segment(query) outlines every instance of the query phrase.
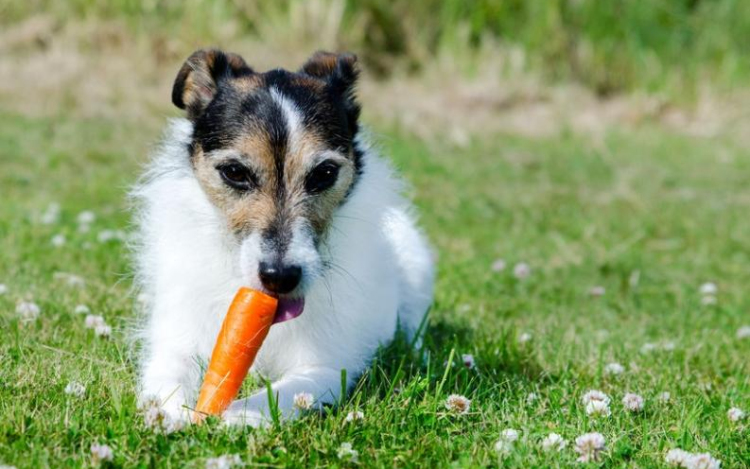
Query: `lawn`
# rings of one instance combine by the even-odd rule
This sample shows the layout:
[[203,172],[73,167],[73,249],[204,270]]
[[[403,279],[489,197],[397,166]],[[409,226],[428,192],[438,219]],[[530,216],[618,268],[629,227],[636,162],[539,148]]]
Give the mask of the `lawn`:
[[[750,411],[750,340],[737,331],[750,324],[750,183],[750,150],[730,138],[697,138],[671,133],[655,125],[588,136],[565,133],[540,140],[499,134],[457,146],[439,138],[426,142],[386,126],[375,136],[409,181],[425,228],[439,256],[439,280],[422,349],[412,352],[400,341],[383,350],[356,388],[337,408],[268,430],[226,429],[215,422],[163,436],[146,427],[135,403],[136,347],[128,337],[137,317],[127,249],[116,230],[128,231],[130,220],[125,195],[159,132],[147,126],[102,119],[30,117],[0,112],[0,281],[7,289],[0,299],[0,463],[24,468],[92,466],[91,444],[107,444],[113,451],[112,467],[205,467],[208,458],[237,453],[247,467],[569,467],[576,465],[575,438],[589,432],[601,432],[607,443],[594,467],[665,467],[665,453],[672,448],[711,453],[726,468],[750,467],[750,420],[730,420],[732,406]],[[610,416],[588,415],[581,398],[592,388],[610,395]],[[114,328],[109,338],[98,337],[74,310],[82,303]],[[563,451],[543,452],[540,441],[552,431],[570,442]],[[444,404],[451,393],[471,399],[468,414],[450,413]],[[42,310],[34,321],[23,321],[16,310],[18,301],[34,301]],[[519,439],[498,453],[494,445],[506,428],[519,431]],[[629,391],[646,399],[642,411],[627,411],[621,400]],[[47,225],[40,220],[52,202],[60,205],[59,218]],[[358,452],[358,462],[337,456],[343,442]],[[86,386],[82,398],[63,391],[72,380]],[[97,216],[82,233],[77,218],[85,210]],[[364,419],[346,423],[347,413],[361,410]],[[716,283],[715,295],[700,292],[705,282]],[[462,365],[464,354],[473,355],[474,369]]]

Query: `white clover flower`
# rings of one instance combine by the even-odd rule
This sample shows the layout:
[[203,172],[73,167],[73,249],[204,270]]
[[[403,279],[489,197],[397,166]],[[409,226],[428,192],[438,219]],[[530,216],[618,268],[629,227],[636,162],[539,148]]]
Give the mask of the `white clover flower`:
[[69,275],[66,280],[68,286],[75,287],[81,287],[85,285],[85,281],[82,277],[74,275]]
[[606,291],[605,287],[601,286],[593,286],[589,291],[589,295],[593,297],[600,297],[605,295]]
[[106,325],[104,318],[102,316],[98,315],[87,314],[85,318],[84,323],[85,327],[91,329],[95,329],[96,327]]
[[64,281],[68,286],[73,287],[81,287],[85,285],[85,280],[81,277],[77,275],[69,273],[63,272],[55,272],[53,275],[53,279],[59,281]]
[[463,354],[462,357],[462,361],[465,367],[469,369],[475,369],[475,361],[473,355],[469,354]]
[[353,462],[357,462],[359,454],[357,450],[353,449],[352,444],[348,442],[343,442],[340,446],[337,451],[337,455],[339,459]]
[[657,400],[662,403],[666,403],[670,402],[671,398],[671,394],[668,392],[662,392],[657,396]]
[[738,422],[746,417],[746,413],[741,409],[736,407],[733,407],[728,410],[727,415],[728,419],[732,422]]
[[445,404],[445,407],[451,412],[459,415],[468,413],[470,409],[471,401],[464,396],[456,394],[452,394],[447,397]]
[[150,397],[145,399],[139,404],[138,408],[143,417],[145,426],[156,433],[167,434],[182,430],[185,425],[185,421],[181,419],[172,417],[164,411],[159,399],[155,397]]
[[502,454],[506,454],[512,451],[514,447],[515,443],[519,438],[519,432],[514,429],[504,429],[500,434],[500,436],[494,445],[495,451]]
[[673,351],[676,347],[676,346],[675,342],[671,341],[664,341],[661,346],[662,350],[667,351]]
[[586,404],[585,410],[588,415],[595,416],[607,417],[611,415],[609,404],[603,401],[592,401]]
[[91,445],[90,451],[92,456],[92,461],[94,465],[100,464],[105,461],[112,461],[114,455],[112,449],[108,445],[96,443]]
[[78,304],[74,309],[74,313],[77,314],[89,314],[91,309],[87,306],[82,304]]
[[523,262],[517,263],[514,267],[513,271],[513,275],[518,279],[525,279],[529,277],[531,273],[531,269],[529,265]]
[[113,230],[106,229],[99,232],[97,236],[97,240],[101,243],[105,243],[115,238],[115,234]]
[[596,390],[590,390],[584,394],[581,399],[584,405],[588,404],[592,402],[599,401],[609,405],[610,401],[610,397],[602,391]]
[[61,247],[65,245],[66,243],[66,237],[62,234],[57,234],[51,238],[51,244],[55,247]]
[[703,284],[699,287],[700,294],[705,296],[710,295],[712,296],[717,294],[718,292],[718,288],[716,284],[712,282],[707,282]]
[[684,467],[687,469],[720,469],[721,462],[713,457],[708,453],[701,453],[699,454],[694,454],[689,457]]
[[206,460],[205,469],[230,469],[242,465],[242,461],[239,455],[236,454],[232,455],[222,455],[218,457],[213,458],[209,458]]
[[352,411],[347,414],[344,420],[348,423],[358,421],[364,420],[364,413],[360,411]]
[[532,392],[526,395],[526,404],[529,405],[530,405],[537,401],[539,397],[537,393]]
[[699,382],[697,386],[699,390],[706,392],[708,392],[712,390],[712,383],[707,381]]
[[560,435],[556,433],[551,433],[543,439],[541,444],[543,451],[547,452],[554,451],[562,451],[567,446],[568,442]]
[[294,407],[300,410],[310,410],[313,406],[314,402],[314,398],[312,394],[305,392],[301,392],[303,393],[298,393],[293,396]]
[[497,453],[504,454],[510,453],[514,447],[513,443],[508,442],[502,439],[498,439],[494,445],[494,449]]
[[717,304],[717,298],[714,296],[712,296],[708,295],[710,296],[705,296],[701,298],[701,303],[706,306],[711,306]]
[[3,295],[7,294],[8,290],[8,287],[4,284],[0,283],[0,296]]
[[70,381],[66,386],[64,390],[65,394],[80,398],[84,397],[86,389],[84,385],[79,382],[75,381]]
[[668,451],[665,457],[665,462],[669,465],[677,467],[686,467],[689,460],[693,455],[686,451],[679,448],[675,448]]
[[631,393],[626,393],[622,400],[623,405],[625,409],[631,412],[639,412],[644,409],[645,401],[643,397],[637,394]]
[[83,211],[78,214],[77,219],[78,224],[85,225],[92,224],[95,220],[96,216],[94,212],[87,210]]
[[588,415],[595,416],[601,416],[605,417],[609,416],[611,412],[609,407],[610,399],[608,395],[598,390],[590,390],[582,396],[582,402],[585,406],[585,410]]
[[94,329],[95,335],[99,337],[107,337],[111,336],[112,330],[111,326],[104,324],[102,325],[97,325]]
[[521,334],[520,334],[518,338],[518,342],[521,344],[524,344],[530,341],[533,337],[531,333],[525,332]]
[[120,230],[112,230],[106,229],[99,232],[97,236],[97,240],[101,243],[106,243],[110,241],[123,241],[127,239],[127,235],[124,231]]
[[93,329],[96,335],[100,337],[109,337],[112,332],[112,328],[106,322],[102,316],[89,314],[85,318],[84,324],[87,329]]
[[622,374],[625,370],[625,369],[621,364],[614,362],[606,365],[604,369],[605,374],[610,375],[618,375]]
[[502,431],[500,435],[502,436],[500,437],[506,441],[513,443],[516,442],[519,438],[519,433],[517,430],[509,428]]
[[22,321],[27,322],[31,322],[37,319],[41,311],[40,307],[36,303],[30,302],[22,301],[17,303],[16,308],[16,313],[20,316]]
[[600,458],[600,454],[605,448],[606,442],[604,437],[601,433],[596,432],[584,434],[576,438],[575,443],[575,450],[580,456],[578,459],[579,462],[583,462],[598,461]]
[[40,220],[42,224],[49,225],[56,224],[60,217],[61,208],[58,203],[51,203],[46,210],[42,215]]
[[503,271],[506,267],[506,262],[502,259],[496,259],[492,264],[490,269],[494,272],[499,272]]
[[649,353],[657,349],[657,345],[653,343],[645,343],[641,348],[641,352],[644,353]]
[[737,339],[743,339],[750,338],[750,325],[740,327],[737,331],[736,334]]
[[0,469],[17,469],[16,466],[8,465],[4,464],[0,464]]

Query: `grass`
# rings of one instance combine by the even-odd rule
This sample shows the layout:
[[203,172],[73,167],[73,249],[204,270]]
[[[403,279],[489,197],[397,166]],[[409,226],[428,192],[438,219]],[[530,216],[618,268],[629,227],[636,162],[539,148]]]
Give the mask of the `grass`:
[[164,35],[163,42],[225,42],[229,36],[259,38],[267,43],[296,41],[296,45],[358,50],[371,71],[387,74],[400,67],[418,71],[444,50],[466,56],[488,44],[492,52],[479,57],[479,61],[500,55],[513,63],[516,49],[522,51],[526,66],[554,80],[576,80],[604,95],[625,91],[646,89],[684,98],[684,91],[695,92],[706,84],[726,90],[744,86],[750,73],[750,54],[746,45],[750,39],[750,3],[740,0],[654,0],[646,2],[592,0],[532,2],[521,0],[424,0],[417,2],[406,0],[295,0],[273,1],[212,0],[92,1],[86,0],[12,0],[0,6],[0,26],[37,14],[54,15],[62,24],[82,19],[123,21],[135,32],[152,36]]
[[[599,140],[564,133],[541,141],[500,134],[459,149],[441,141],[427,143],[390,129],[379,135],[384,148],[411,182],[424,226],[440,255],[437,294],[423,348],[412,353],[401,341],[383,350],[350,396],[338,408],[269,430],[228,430],[212,424],[165,436],[147,430],[135,406],[135,364],[127,333],[135,319],[126,248],[119,242],[98,243],[97,232],[104,229],[127,229],[129,221],[124,195],[157,131],[134,124],[97,120],[36,118],[0,113],[0,280],[10,290],[0,298],[0,462],[23,467],[89,467],[89,447],[97,441],[112,446],[115,455],[112,467],[204,467],[206,458],[234,452],[252,467],[349,467],[335,455],[342,442],[351,442],[363,467],[569,467],[576,458],[571,448],[557,455],[540,452],[539,440],[552,430],[571,440],[584,432],[600,431],[608,440],[601,467],[663,467],[664,452],[673,447],[710,452],[730,468],[748,467],[750,452],[748,423],[730,423],[726,413],[732,405],[750,410],[749,341],[736,338],[737,328],[750,322],[747,286],[750,282],[749,158],[747,149],[729,140],[708,140],[670,134],[656,127],[609,133]],[[585,414],[580,397],[592,387],[607,392],[613,398],[611,417],[595,419]],[[81,302],[115,326],[111,340],[96,338],[72,310]],[[504,428],[520,429],[522,439],[502,461],[492,447]],[[13,311],[20,299],[33,299],[43,310],[38,320],[24,325]],[[472,399],[470,414],[457,417],[446,412],[444,399],[453,392]],[[646,397],[645,412],[634,414],[624,411],[620,400],[627,391]],[[63,212],[57,225],[42,225],[36,219],[50,202],[60,202]],[[718,304],[703,307],[698,287],[708,280],[719,284]],[[84,209],[98,214],[91,233],[77,233],[75,216]],[[75,289],[53,277],[58,270],[82,276],[87,284]],[[82,400],[64,394],[62,389],[74,379],[88,388]],[[512,265],[526,261],[533,272],[525,281],[513,277]],[[602,370],[609,362],[621,362],[627,370],[620,376],[606,376]],[[362,423],[344,424],[344,415],[357,408],[365,413]],[[671,342],[675,350],[642,351],[643,345]],[[461,353],[475,356],[475,371],[458,364]],[[67,245],[55,249],[49,239],[60,232],[67,236]],[[490,267],[497,257],[510,264],[503,272],[493,272]],[[590,287],[605,286],[603,298],[590,297]],[[670,391],[671,403],[658,403],[656,396]],[[526,344],[517,340],[522,332],[533,336]],[[531,391],[540,397],[534,404],[525,401]]]

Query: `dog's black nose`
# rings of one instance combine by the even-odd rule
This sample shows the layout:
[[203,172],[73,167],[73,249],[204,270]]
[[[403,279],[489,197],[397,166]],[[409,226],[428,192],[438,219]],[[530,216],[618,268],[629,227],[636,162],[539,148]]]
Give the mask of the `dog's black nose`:
[[289,265],[285,266],[273,263],[261,262],[259,266],[259,277],[264,287],[274,293],[278,293],[282,294],[290,292],[296,288],[300,281],[302,276],[302,268],[296,265]]

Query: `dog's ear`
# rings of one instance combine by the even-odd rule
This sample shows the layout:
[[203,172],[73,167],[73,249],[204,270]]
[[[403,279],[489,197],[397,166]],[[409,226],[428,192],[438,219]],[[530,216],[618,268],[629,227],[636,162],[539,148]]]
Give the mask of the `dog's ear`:
[[348,124],[352,135],[356,134],[358,126],[357,122],[361,108],[356,101],[355,88],[359,72],[356,55],[349,53],[338,54],[324,51],[318,51],[306,61],[300,70],[300,72],[326,81],[329,89],[335,94],[342,98],[349,122]]
[[337,54],[323,51],[319,51],[312,55],[303,66],[300,71],[307,74],[327,81],[329,85],[335,90],[344,93],[348,93],[352,92],[359,73],[356,54],[346,53]]
[[178,73],[173,86],[172,95],[172,101],[178,108],[187,110],[188,118],[195,119],[213,99],[218,89],[218,85],[224,80],[254,73],[240,55],[212,49],[210,50],[199,50],[193,53],[185,62]]

